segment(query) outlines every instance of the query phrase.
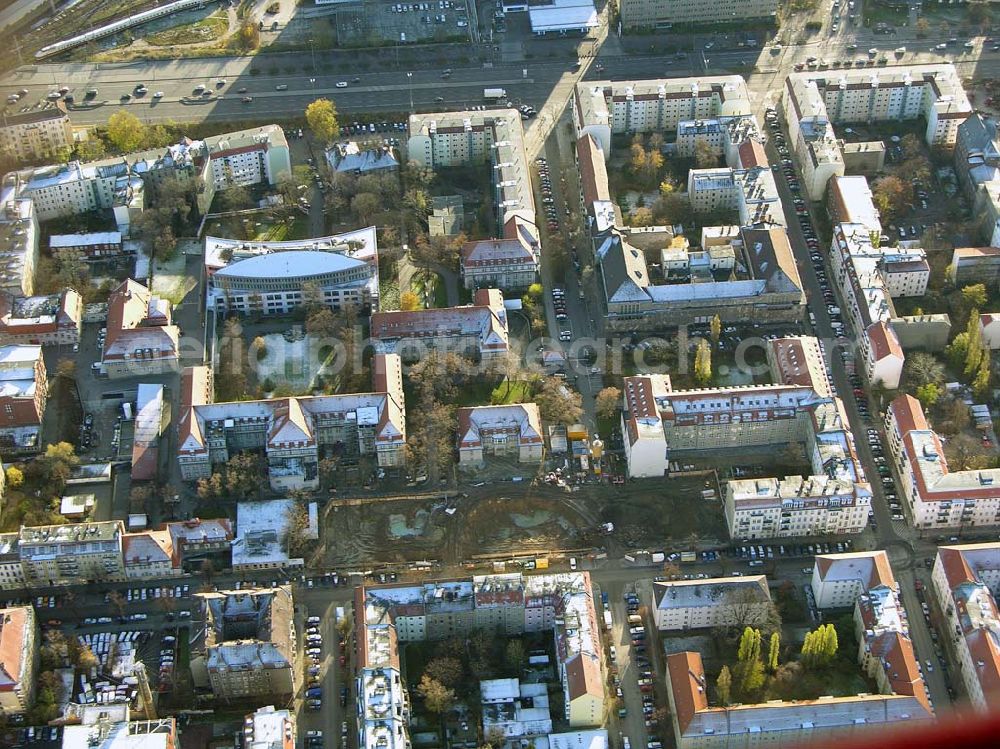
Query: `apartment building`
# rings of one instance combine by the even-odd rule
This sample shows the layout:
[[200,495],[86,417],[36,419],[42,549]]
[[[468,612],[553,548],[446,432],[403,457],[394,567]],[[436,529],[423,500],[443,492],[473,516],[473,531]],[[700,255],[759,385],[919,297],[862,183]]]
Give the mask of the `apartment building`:
[[408,126],[408,158],[425,167],[453,166],[488,163],[491,169],[497,235],[502,235],[507,224],[517,216],[531,225],[536,223],[534,197],[529,170],[524,148],[522,122],[519,112],[512,108],[410,115]]
[[741,629],[746,626],[759,627],[766,622],[772,603],[765,575],[713,578],[702,580],[676,580],[668,582],[654,582],[652,604],[654,620],[658,629],[662,631],[673,631],[719,627],[732,627]]
[[180,330],[172,321],[172,306],[169,301],[153,295],[146,287],[129,278],[113,291],[108,303],[107,330],[101,361],[101,372],[112,379],[159,374],[178,371]]
[[131,460],[131,481],[155,480],[159,472],[160,460],[160,441],[169,424],[170,402],[164,398],[164,387],[158,384],[140,383],[137,388],[136,410],[134,426],[133,446]]
[[734,479],[727,482],[724,502],[727,523],[732,537],[750,539],[852,534],[862,533],[867,524],[871,501],[871,493],[858,491],[854,482],[831,478],[823,475],[778,478]]
[[291,698],[295,689],[295,674],[298,663],[293,599],[291,586],[223,591],[197,594],[201,604],[198,626],[191,629],[196,634],[191,646],[191,674],[196,687],[210,687],[214,696],[222,701],[248,704]]
[[325,156],[330,168],[339,173],[363,174],[388,173],[398,171],[399,163],[392,147],[385,145],[373,148],[363,148],[357,143],[352,141],[335,144],[326,150]]
[[1000,524],[1000,469],[953,471],[949,469],[940,437],[929,427],[920,402],[906,394],[892,400],[885,419],[886,436],[894,467],[900,483],[900,495],[905,502],[916,529],[951,529],[967,527],[994,526]]
[[39,656],[39,632],[34,609],[29,605],[0,609],[0,716],[22,715],[32,707],[34,699]]
[[854,737],[869,737],[876,732],[918,721],[933,721],[933,714],[921,699],[905,694],[865,694],[848,697],[828,697],[790,702],[775,700],[757,704],[741,704],[726,706],[710,706],[708,684],[700,653],[688,651],[667,655],[667,691],[677,749],[742,749],[750,744],[791,747],[822,739],[836,737],[838,741],[849,741]]
[[883,233],[879,212],[875,206],[871,190],[867,178],[863,176],[835,176],[829,182],[829,192],[827,203],[832,224],[858,224],[864,227],[870,232],[880,235]]
[[505,225],[502,238],[470,241],[463,245],[460,255],[460,268],[464,286],[468,289],[495,288],[505,292],[525,289],[538,279],[541,249],[537,227],[516,215]]
[[589,575],[586,571],[530,576],[518,574],[483,575],[468,579],[372,587],[355,589],[356,676],[358,746],[364,749],[406,749],[409,745],[409,697],[400,673],[399,646],[404,642],[443,639],[482,629],[509,635],[552,630],[557,661],[556,668],[563,690],[564,718],[571,727],[598,726],[604,718],[604,689],[599,634]]
[[69,345],[78,344],[82,325],[83,304],[81,295],[77,291],[67,288],[63,292],[51,295],[26,297],[0,292],[0,344],[41,345]]
[[168,523],[164,526],[170,535],[172,551],[184,570],[199,565],[204,559],[228,554],[234,535],[231,521],[227,518],[209,519],[194,518],[186,520]]
[[992,351],[1000,347],[1000,313],[987,313],[979,315],[979,329],[983,345]]
[[502,734],[505,740],[504,748],[542,737],[547,737],[553,730],[547,687],[544,683],[520,682],[515,678],[485,679],[480,681],[479,688],[481,697],[482,735],[486,736]]
[[141,211],[146,189],[154,194],[158,184],[169,176],[184,180],[199,180],[197,198],[199,213],[207,213],[216,192],[233,185],[276,184],[281,176],[291,174],[288,146],[281,128],[277,124],[219,135],[196,141],[186,138],[169,147],[83,164],[76,162],[27,170],[7,176],[15,181],[18,196],[32,199],[40,221],[101,209],[112,208],[120,231],[126,232],[134,216]]
[[35,452],[41,449],[41,428],[48,397],[47,376],[41,345],[6,345],[0,347],[0,452],[8,454],[19,454]]
[[232,545],[231,559],[233,571],[302,568],[305,562],[301,557],[291,558],[285,540],[293,512],[304,509],[308,520],[307,526],[300,531],[304,539],[318,539],[319,535],[316,505],[312,502],[303,509],[297,499],[272,499],[263,501],[244,501],[237,504],[237,533]]
[[844,175],[844,164],[840,146],[831,126],[838,123],[868,123],[913,120],[923,117],[927,123],[924,136],[928,145],[955,145],[959,127],[973,112],[955,68],[950,63],[870,69],[843,69],[836,71],[808,71],[792,74],[786,79],[782,102],[791,141],[803,167],[806,191],[812,200],[822,200],[829,178]]
[[182,571],[180,564],[180,558],[173,547],[173,540],[170,533],[166,528],[159,530],[150,530],[124,534],[122,541],[122,554],[126,578],[130,580],[157,579],[180,575]]
[[294,713],[287,709],[277,709],[272,704],[258,709],[244,718],[244,722],[242,739],[244,749],[295,749],[296,743],[296,725]]
[[944,614],[950,629],[954,631],[962,684],[971,704],[977,710],[994,714],[1000,705],[1000,612],[997,605],[997,598],[1000,593],[1000,543],[987,543],[943,546],[939,547],[932,574],[932,584],[939,608]]
[[99,260],[121,256],[125,251],[122,232],[117,231],[112,232],[99,232],[53,235],[49,239],[49,247],[54,257],[81,257],[87,260]]
[[920,715],[932,713],[927,688],[924,682],[909,634],[908,620],[900,594],[900,587],[895,579],[885,550],[816,556],[811,585],[816,606],[819,610],[852,608],[858,649],[858,662],[864,673],[876,683],[881,694],[912,698],[920,707]]
[[377,312],[371,315],[370,336],[375,349],[382,353],[397,353],[407,359],[419,359],[429,350],[450,351],[468,356],[477,357],[484,361],[504,356],[509,349],[507,316],[502,293],[496,289],[479,289],[474,293],[472,305],[450,308],[407,311]]
[[811,581],[811,585],[816,607],[820,609],[841,609],[853,607],[860,596],[867,591],[881,587],[898,589],[886,552],[882,550],[821,555],[816,556]]
[[981,185],[1000,180],[1000,146],[995,119],[983,115],[975,112],[959,125],[955,142],[954,159],[956,175],[966,197],[970,199],[974,198]]
[[401,467],[404,463],[406,433],[400,357],[394,354],[377,354],[373,360],[373,392],[366,393],[203,404],[204,392],[192,386],[191,403],[180,413],[177,455],[182,477],[186,482],[210,476],[214,465],[226,462],[231,454],[250,449],[266,451],[269,485],[276,491],[317,488],[319,484],[319,459],[330,450],[338,449],[342,462],[351,462],[362,456],[374,456],[381,467]]
[[257,242],[226,239],[209,236],[205,238],[206,305],[221,313],[258,314],[288,314],[302,306],[306,289],[317,288],[325,304],[334,310],[352,306],[365,311],[378,308],[379,293],[377,240],[375,226],[341,234],[295,241]]
[[63,726],[61,749],[160,749],[174,749],[180,744],[175,717],[152,720],[131,720],[129,702],[96,703],[81,705],[70,702],[69,709],[73,722]]
[[40,230],[38,220],[38,216],[33,203],[30,199],[17,198],[14,187],[15,181],[5,178],[0,189],[0,290],[11,294],[31,296],[34,292],[34,274],[38,259]]
[[624,27],[631,29],[643,28],[668,29],[675,25],[684,26],[703,26],[715,24],[731,24],[741,21],[761,20],[772,18],[776,15],[778,6],[777,0],[751,0],[751,2],[738,2],[734,0],[726,0],[719,4],[707,6],[694,0],[623,0],[620,8],[621,20]]
[[678,123],[674,145],[675,152],[678,157],[690,159],[695,157],[697,143],[704,143],[717,155],[721,155],[723,151],[723,137],[724,127],[718,118],[703,120],[686,120]]
[[538,407],[533,403],[521,403],[504,405],[461,408],[457,410],[459,464],[466,467],[483,466],[488,458],[500,457],[514,458],[521,463],[538,463],[543,459],[544,443]]
[[680,122],[750,114],[752,110],[748,90],[744,81],[739,75],[687,78],[673,78],[632,81],[595,81],[579,82],[574,89],[572,100],[574,123],[577,139],[589,132],[606,157],[611,153],[611,135],[624,133],[675,132]]
[[947,272],[948,280],[957,287],[978,283],[983,283],[990,287],[1000,286],[1000,247],[987,247],[957,248],[953,249],[953,256]]
[[14,160],[22,162],[31,160],[56,159],[62,151],[70,149],[73,144],[73,134],[69,115],[61,105],[49,108],[24,112],[4,111],[0,117],[0,151],[11,156]]
[[899,386],[905,356],[895,333],[888,323],[896,316],[891,297],[924,295],[931,272],[923,249],[883,247],[872,242],[872,231],[866,225],[841,223],[835,226],[830,254],[834,279],[843,290],[845,311],[860,334],[859,342],[869,382],[882,382],[887,388],[894,389]]
[[18,540],[19,552],[26,584],[29,588],[88,584],[92,582],[120,581],[125,579],[122,549],[123,545],[124,527],[121,521],[80,523],[71,525],[21,527]]
[[11,590],[24,588],[24,576],[20,558],[18,543],[18,532],[0,533],[0,590]]
[[810,476],[729,481],[726,486],[725,509],[730,534],[735,538],[777,538],[801,535],[861,532],[866,523],[872,495],[860,467],[843,406],[828,379],[819,342],[812,337],[792,337],[768,342],[768,359],[774,384],[675,391],[668,375],[637,375],[624,379],[622,429],[629,476],[637,477],[663,476],[675,451],[744,447],[795,442],[803,443],[813,469]]

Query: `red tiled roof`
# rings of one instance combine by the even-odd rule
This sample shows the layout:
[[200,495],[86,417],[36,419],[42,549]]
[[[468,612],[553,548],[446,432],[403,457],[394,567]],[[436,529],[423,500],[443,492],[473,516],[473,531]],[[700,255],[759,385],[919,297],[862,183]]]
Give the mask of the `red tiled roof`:
[[879,361],[893,355],[901,360],[904,355],[895,334],[884,320],[869,326],[866,332],[871,343],[874,360]]
[[667,655],[667,669],[679,733],[684,734],[697,712],[709,708],[705,686],[705,675],[701,655],[697,652],[686,651]]

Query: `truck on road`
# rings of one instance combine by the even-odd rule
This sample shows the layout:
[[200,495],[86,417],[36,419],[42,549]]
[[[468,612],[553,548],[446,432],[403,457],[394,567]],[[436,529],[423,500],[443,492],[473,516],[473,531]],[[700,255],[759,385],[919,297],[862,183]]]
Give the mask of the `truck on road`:
[[507,96],[505,89],[501,88],[484,88],[484,98],[487,99],[494,100],[505,99]]

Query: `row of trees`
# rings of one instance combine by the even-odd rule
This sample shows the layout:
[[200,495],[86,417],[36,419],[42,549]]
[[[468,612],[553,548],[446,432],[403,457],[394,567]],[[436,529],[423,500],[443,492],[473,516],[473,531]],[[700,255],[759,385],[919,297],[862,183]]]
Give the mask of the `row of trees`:
[[[725,705],[735,702],[755,702],[761,700],[769,676],[773,679],[781,669],[780,659],[781,639],[779,631],[773,631],[768,639],[767,656],[764,660],[762,630],[748,626],[743,631],[738,642],[735,662],[731,668],[727,665],[723,666],[716,680],[716,692],[719,703]],[[806,635],[800,654],[800,663],[811,669],[822,669],[828,667],[837,657],[839,646],[837,632],[834,624],[824,624]]]

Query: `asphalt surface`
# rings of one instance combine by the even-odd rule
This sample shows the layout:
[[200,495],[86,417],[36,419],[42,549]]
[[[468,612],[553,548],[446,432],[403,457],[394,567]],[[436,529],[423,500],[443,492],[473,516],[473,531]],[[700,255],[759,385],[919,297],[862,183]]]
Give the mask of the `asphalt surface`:
[[[852,59],[873,45],[890,55],[895,46],[906,45],[909,51],[894,63],[907,64],[955,61],[963,75],[987,76],[1000,73],[1000,55],[979,41],[972,52],[953,44],[944,55],[931,49],[951,37],[935,36],[920,40],[860,33],[854,37],[837,36],[783,48],[778,56],[764,50],[714,48],[661,56],[601,56],[584,60],[581,71],[573,72],[566,61],[518,61],[487,68],[455,68],[446,80],[438,70],[387,70],[378,73],[334,74],[313,67],[309,52],[249,58],[214,58],[97,65],[80,63],[28,65],[17,69],[0,80],[0,92],[4,97],[25,88],[30,93],[9,111],[40,105],[50,91],[66,85],[77,99],[71,109],[74,124],[86,125],[106,122],[111,110],[124,107],[146,122],[283,118],[300,114],[311,100],[320,96],[334,97],[344,113],[426,111],[463,108],[484,103],[482,88],[504,87],[512,99],[541,109],[551,102],[547,126],[559,118],[573,84],[579,79],[633,79],[731,73],[746,74],[751,90],[766,99],[795,64],[813,56],[829,59]],[[143,82],[150,92],[142,97],[134,96],[134,88]],[[199,82],[213,92],[207,97],[195,94]],[[87,89],[99,90],[91,103],[84,102]],[[847,52],[847,43],[858,45],[856,52]],[[133,96],[128,102],[120,99],[125,93]],[[243,103],[243,96],[252,96],[253,102]],[[251,64],[259,70],[251,75]]]

